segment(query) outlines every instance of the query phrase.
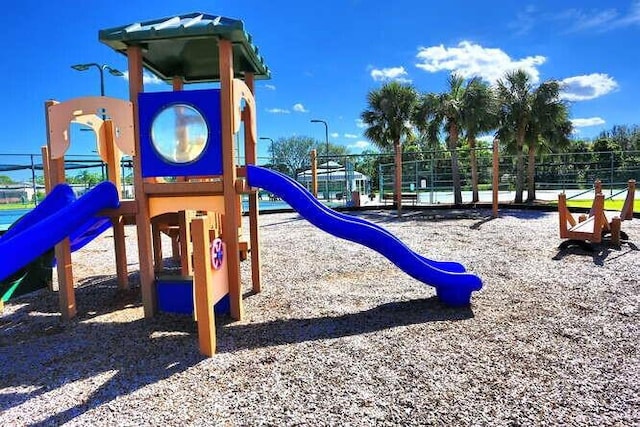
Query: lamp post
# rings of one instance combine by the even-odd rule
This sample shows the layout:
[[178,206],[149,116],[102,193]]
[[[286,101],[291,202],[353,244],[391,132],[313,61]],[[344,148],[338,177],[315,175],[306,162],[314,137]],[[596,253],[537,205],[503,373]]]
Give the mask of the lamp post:
[[272,163],[272,168],[275,169],[275,158],[274,145],[274,141],[272,138],[268,137],[261,137],[258,139],[263,140],[267,140],[271,141],[271,145]]
[[92,67],[97,68],[100,74],[100,95],[105,97],[104,78],[104,71],[107,70],[111,75],[116,76],[123,76],[124,74],[120,71],[106,64],[90,63],[84,63],[82,64],[76,64],[71,66],[71,68],[77,71],[85,71]]
[[320,123],[324,124],[325,130],[325,134],[326,150],[325,154],[326,158],[325,169],[325,184],[327,196],[327,199],[330,200],[329,185],[329,150],[328,129],[328,125],[325,120],[315,119],[311,119],[310,122],[313,123]]

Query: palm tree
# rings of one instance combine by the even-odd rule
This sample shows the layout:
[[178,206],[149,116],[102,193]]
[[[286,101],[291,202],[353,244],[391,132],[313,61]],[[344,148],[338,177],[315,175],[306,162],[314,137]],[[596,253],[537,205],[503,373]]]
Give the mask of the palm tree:
[[510,141],[515,141],[516,171],[516,188],[515,203],[522,203],[524,187],[524,150],[527,128],[531,119],[532,97],[532,86],[529,75],[523,69],[506,73],[505,77],[497,82],[497,87],[500,109],[500,127],[497,134],[501,142],[510,145]]
[[435,145],[439,143],[439,136],[440,130],[443,126],[446,134],[447,147],[451,156],[452,177],[454,194],[454,204],[458,205],[462,203],[461,185],[457,150],[460,134],[464,129],[463,116],[463,111],[465,103],[464,97],[465,93],[464,80],[460,75],[452,74],[448,79],[449,91],[441,94],[430,93],[424,94],[421,98],[414,117],[414,121],[418,129],[425,134],[429,144]]
[[365,137],[370,140],[382,150],[389,151],[392,145],[394,151],[395,177],[394,189],[398,214],[401,215],[402,205],[402,142],[412,138],[411,118],[416,105],[418,95],[412,86],[390,81],[378,89],[370,91],[367,96],[367,109],[361,113],[361,119],[368,126],[364,132]]
[[498,124],[497,105],[495,93],[488,84],[484,82],[479,78],[472,78],[467,84],[463,98],[462,119],[462,123],[468,142],[470,150],[470,160],[472,184],[472,202],[479,202],[478,179],[478,170],[476,150],[477,147],[476,142],[478,135],[488,132],[496,128]]
[[573,127],[569,117],[568,106],[560,100],[560,84],[555,81],[549,81],[541,84],[534,92],[532,111],[532,119],[528,128],[525,142],[528,150],[527,177],[527,202],[536,200],[535,185],[536,155],[543,150],[547,152],[567,149],[570,144],[570,137]]
[[534,89],[529,75],[523,69],[506,73],[505,78],[498,81],[497,85],[500,113],[500,127],[497,134],[501,141],[508,145],[515,141],[514,149],[516,158],[516,188],[515,203],[523,203],[523,198],[525,171],[524,167],[525,153],[525,147],[528,147],[528,201],[535,199],[535,157],[542,137],[550,137],[549,142],[559,144],[567,137],[571,130],[566,106],[559,98],[560,87],[558,82],[552,81],[544,82]]

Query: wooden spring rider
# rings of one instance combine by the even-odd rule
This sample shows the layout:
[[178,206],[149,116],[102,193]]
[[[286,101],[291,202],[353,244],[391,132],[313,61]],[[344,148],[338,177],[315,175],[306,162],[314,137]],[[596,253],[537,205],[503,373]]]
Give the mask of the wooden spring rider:
[[604,196],[601,181],[597,180],[594,185],[595,197],[591,209],[587,215],[583,214],[575,218],[567,207],[566,194],[561,192],[558,197],[558,202],[560,233],[560,237],[567,240],[561,243],[559,249],[565,249],[571,246],[576,245],[588,250],[593,250],[592,244],[602,243],[603,236],[610,234],[610,241],[612,245],[619,246],[621,239],[628,240],[628,236],[621,229],[622,221],[633,219],[633,209],[635,193],[635,180],[628,180],[627,193],[622,210],[618,212],[604,211]]

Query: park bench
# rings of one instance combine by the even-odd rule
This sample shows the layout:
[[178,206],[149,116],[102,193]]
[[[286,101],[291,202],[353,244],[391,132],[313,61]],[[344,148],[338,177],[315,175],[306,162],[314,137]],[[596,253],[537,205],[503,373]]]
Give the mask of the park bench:
[[[417,193],[402,193],[402,201],[408,201],[410,202],[414,205],[416,205],[418,198],[418,197]],[[396,199],[395,194],[389,193],[383,193],[383,194],[382,198],[385,205],[387,201],[392,201],[390,202],[394,203]]]

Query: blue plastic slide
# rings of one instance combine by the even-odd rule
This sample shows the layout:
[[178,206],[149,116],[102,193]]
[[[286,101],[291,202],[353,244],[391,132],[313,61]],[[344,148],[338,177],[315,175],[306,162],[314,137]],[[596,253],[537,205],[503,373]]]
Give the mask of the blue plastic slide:
[[23,217],[0,238],[0,259],[4,260],[0,265],[0,280],[3,280],[20,269],[67,237],[75,235],[77,243],[76,248],[87,243],[90,236],[96,237],[95,231],[104,226],[102,218],[96,218],[95,214],[104,209],[119,207],[119,199],[117,190],[111,182],[103,182],[98,185],[76,200],[71,188],[65,184],[58,185],[51,192],[39,205]]
[[388,231],[377,225],[363,219],[336,212],[324,206],[310,193],[294,180],[287,176],[274,171],[249,164],[246,169],[249,186],[262,188],[277,195],[285,201],[302,216],[317,227],[335,236],[364,245],[380,253],[409,275],[420,281],[435,287],[437,295],[442,302],[454,306],[469,305],[472,292],[480,290],[482,286],[480,278],[465,271],[463,265],[452,262],[437,262],[418,255]]

